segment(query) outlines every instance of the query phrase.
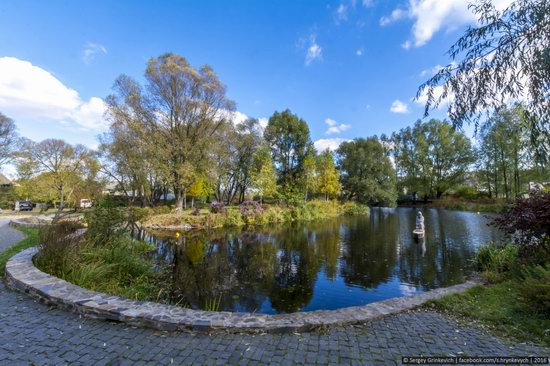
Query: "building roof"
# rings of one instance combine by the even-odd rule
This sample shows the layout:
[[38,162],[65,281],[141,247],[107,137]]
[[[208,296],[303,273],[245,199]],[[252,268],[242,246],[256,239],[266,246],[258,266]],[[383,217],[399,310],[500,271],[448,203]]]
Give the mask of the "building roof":
[[11,185],[13,184],[11,180],[10,180],[5,176],[1,173],[0,174],[0,186],[4,186]]

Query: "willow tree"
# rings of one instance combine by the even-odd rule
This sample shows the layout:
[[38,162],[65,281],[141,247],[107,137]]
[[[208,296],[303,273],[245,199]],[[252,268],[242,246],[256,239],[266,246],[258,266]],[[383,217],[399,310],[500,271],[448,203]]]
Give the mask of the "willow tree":
[[479,123],[482,118],[490,116],[493,110],[497,110],[511,101],[520,100],[525,104],[524,116],[532,141],[537,148],[539,159],[546,160],[550,147],[550,33],[550,0],[515,0],[507,9],[500,11],[488,0],[482,0],[474,3],[470,6],[478,18],[478,26],[470,27],[464,34],[450,49],[448,53],[453,61],[419,88],[417,98],[426,102],[426,116],[433,109],[448,103],[448,114],[455,126],[461,126],[464,121]]
[[108,113],[113,122],[119,121],[131,127],[140,137],[134,143],[141,144],[151,153],[151,158],[162,162],[169,183],[173,188],[176,199],[176,209],[182,211],[186,193],[199,177],[199,173],[208,157],[209,149],[216,131],[230,116],[235,104],[226,97],[226,89],[210,66],[204,65],[197,69],[190,65],[184,57],[173,54],[165,54],[159,57],[151,58],[148,62],[145,74],[146,83],[145,88],[126,76],[120,76],[115,85],[115,94],[107,99]]

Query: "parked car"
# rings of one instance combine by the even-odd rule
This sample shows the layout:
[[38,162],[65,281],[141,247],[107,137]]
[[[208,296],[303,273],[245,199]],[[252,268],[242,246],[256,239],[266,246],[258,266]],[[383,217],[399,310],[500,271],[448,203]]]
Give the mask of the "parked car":
[[88,199],[81,199],[80,202],[80,208],[91,208],[92,206],[92,200]]
[[15,204],[15,211],[31,211],[33,210],[33,206],[32,202],[28,201],[16,201]]

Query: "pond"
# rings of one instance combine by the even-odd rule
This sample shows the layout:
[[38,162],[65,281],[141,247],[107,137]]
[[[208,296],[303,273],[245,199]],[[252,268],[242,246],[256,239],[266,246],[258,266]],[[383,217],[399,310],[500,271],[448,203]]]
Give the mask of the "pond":
[[500,239],[501,235],[494,227],[488,226],[489,218],[474,213],[433,209],[424,209],[426,232],[425,238],[418,241],[413,238],[416,210],[411,208],[374,208],[368,216],[339,218],[314,222],[254,228],[254,231],[241,229],[186,233],[176,237],[176,233],[142,232],[139,237],[156,245],[155,258],[170,266],[166,289],[170,303],[197,309],[274,314],[323,309],[327,310],[360,305],[395,297],[417,294],[432,289],[464,282],[473,271],[471,262],[477,247],[486,242]]

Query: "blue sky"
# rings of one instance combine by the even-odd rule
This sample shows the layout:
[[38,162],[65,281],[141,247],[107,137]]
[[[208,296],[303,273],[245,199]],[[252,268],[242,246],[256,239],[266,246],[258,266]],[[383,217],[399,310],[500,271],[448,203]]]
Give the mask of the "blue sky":
[[[228,88],[228,96],[236,102],[239,114],[266,119],[274,112],[288,108],[307,121],[318,147],[335,146],[342,140],[391,132],[411,124],[423,114],[423,106],[412,101],[419,85],[428,78],[438,66],[450,62],[445,53],[474,19],[467,7],[468,0],[437,0],[245,1],[37,1],[3,0],[0,4],[0,111],[14,119],[21,135],[36,140],[55,137],[93,147],[97,145],[97,137],[107,126],[102,116],[104,106],[102,100],[110,93],[114,79],[123,73],[142,81],[147,58],[169,52],[181,54],[194,65],[210,64]],[[436,117],[445,116],[442,110],[434,112]],[[510,0],[498,0],[504,6]]]

